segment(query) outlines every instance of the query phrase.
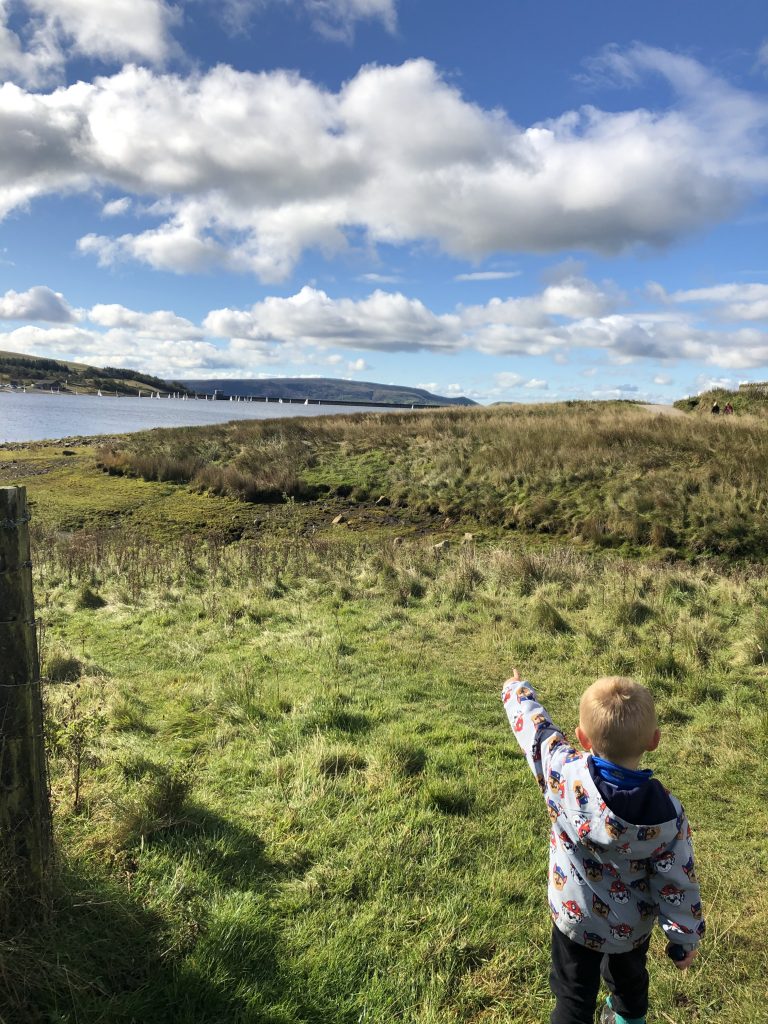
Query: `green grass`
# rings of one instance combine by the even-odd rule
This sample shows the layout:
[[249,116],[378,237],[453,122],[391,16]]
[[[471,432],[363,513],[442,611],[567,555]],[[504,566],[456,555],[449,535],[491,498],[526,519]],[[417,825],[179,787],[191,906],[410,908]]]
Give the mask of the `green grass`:
[[[344,532],[298,539],[286,533],[224,546],[148,546],[139,559],[118,530],[97,544],[80,534],[37,548],[35,574],[46,667],[67,656],[78,664],[77,680],[47,686],[53,796],[61,866],[52,921],[0,942],[0,1020],[30,1022],[322,1022],[542,1024],[548,1019],[546,873],[548,821],[537,788],[508,730],[499,699],[500,683],[514,664],[528,671],[559,723],[571,731],[582,687],[602,672],[630,672],[655,690],[664,740],[649,762],[685,803],[692,821],[710,930],[698,965],[683,980],[664,959],[660,935],[653,944],[652,994],[662,1018],[746,1024],[760,1018],[764,995],[761,969],[768,902],[755,880],[764,856],[766,817],[761,766],[768,752],[767,666],[760,653],[768,607],[763,574],[632,562],[566,548],[529,549],[519,542],[434,553],[428,537],[394,547]],[[77,736],[84,739],[80,806],[72,808]],[[107,602],[100,608],[81,607],[85,584]]]
[[121,529],[135,532],[138,544],[147,536],[153,540],[213,535],[232,538],[254,529],[254,509],[234,499],[194,493],[169,483],[158,485],[123,477],[107,477],[96,468],[97,450],[92,440],[67,447],[72,454],[65,457],[62,446],[47,442],[25,447],[12,445],[0,446],[0,485],[20,484],[27,487],[35,528],[67,532]]
[[[633,408],[581,408],[456,411],[150,433],[124,442],[126,449],[172,459],[181,451],[245,474],[272,460],[325,492],[314,500],[266,504],[98,470],[96,447],[79,444],[68,457],[54,444],[0,448],[2,480],[27,484],[32,507],[34,575],[41,640],[58,866],[49,918],[0,937],[0,1024],[359,1024],[544,1024],[548,1017],[547,817],[535,784],[508,729],[499,698],[501,682],[514,665],[528,673],[558,722],[572,732],[581,690],[601,673],[632,674],[654,690],[663,729],[662,745],[647,761],[684,802],[693,826],[709,931],[696,967],[682,978],[665,958],[660,934],[651,947],[655,1020],[750,1024],[765,1015],[763,967],[768,901],[760,884],[768,826],[762,769],[768,754],[768,600],[762,533],[766,428],[754,418],[660,420]],[[710,540],[696,548],[704,521],[725,546],[713,560]],[[467,528],[481,541],[460,544]],[[340,510],[350,524],[330,526]]]

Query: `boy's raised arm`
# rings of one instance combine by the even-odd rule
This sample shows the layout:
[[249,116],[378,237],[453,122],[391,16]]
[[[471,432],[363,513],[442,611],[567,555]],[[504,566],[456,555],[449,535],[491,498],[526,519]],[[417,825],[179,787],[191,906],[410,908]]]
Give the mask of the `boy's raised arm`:
[[511,728],[543,793],[546,789],[546,778],[549,772],[549,763],[552,752],[567,742],[563,733],[554,725],[545,709],[539,702],[535,692],[528,682],[522,679],[516,668],[511,678],[503,684],[502,699]]

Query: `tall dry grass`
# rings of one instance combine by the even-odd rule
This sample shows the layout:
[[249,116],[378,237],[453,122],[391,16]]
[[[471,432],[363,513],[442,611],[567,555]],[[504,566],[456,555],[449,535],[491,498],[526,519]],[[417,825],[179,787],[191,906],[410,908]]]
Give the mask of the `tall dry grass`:
[[492,526],[576,538],[599,547],[625,546],[675,550],[692,555],[762,558],[768,549],[768,423],[751,416],[727,419],[655,416],[634,406],[599,403],[568,404],[556,406],[449,409],[409,413],[363,414],[315,419],[244,421],[209,428],[150,431],[100,453],[103,470],[181,483],[254,502],[277,501],[285,495],[307,500],[330,493],[362,501],[383,495],[416,518],[433,515],[461,516]]

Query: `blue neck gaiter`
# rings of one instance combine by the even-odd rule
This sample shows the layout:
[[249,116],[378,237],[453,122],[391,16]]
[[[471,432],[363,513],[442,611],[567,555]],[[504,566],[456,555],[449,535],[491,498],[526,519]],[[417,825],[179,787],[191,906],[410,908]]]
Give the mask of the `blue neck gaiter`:
[[629,769],[593,754],[592,759],[598,773],[602,779],[621,790],[625,790],[637,788],[651,779],[653,771],[649,769]]

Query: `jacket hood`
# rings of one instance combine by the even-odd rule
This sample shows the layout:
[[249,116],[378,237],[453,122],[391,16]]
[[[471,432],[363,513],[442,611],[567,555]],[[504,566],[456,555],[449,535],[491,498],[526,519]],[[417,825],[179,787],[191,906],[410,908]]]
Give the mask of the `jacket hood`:
[[[676,815],[665,822],[654,824],[636,824],[626,820],[608,807],[589,770],[589,756],[575,752],[569,774],[570,785],[565,786],[554,771],[547,781],[550,793],[556,792],[566,813],[559,819],[572,840],[590,848],[603,859],[612,857],[618,860],[653,860],[659,870],[663,870],[664,850],[680,837],[683,820],[682,809],[670,795],[670,808]],[[579,772],[579,762],[584,768]]]

